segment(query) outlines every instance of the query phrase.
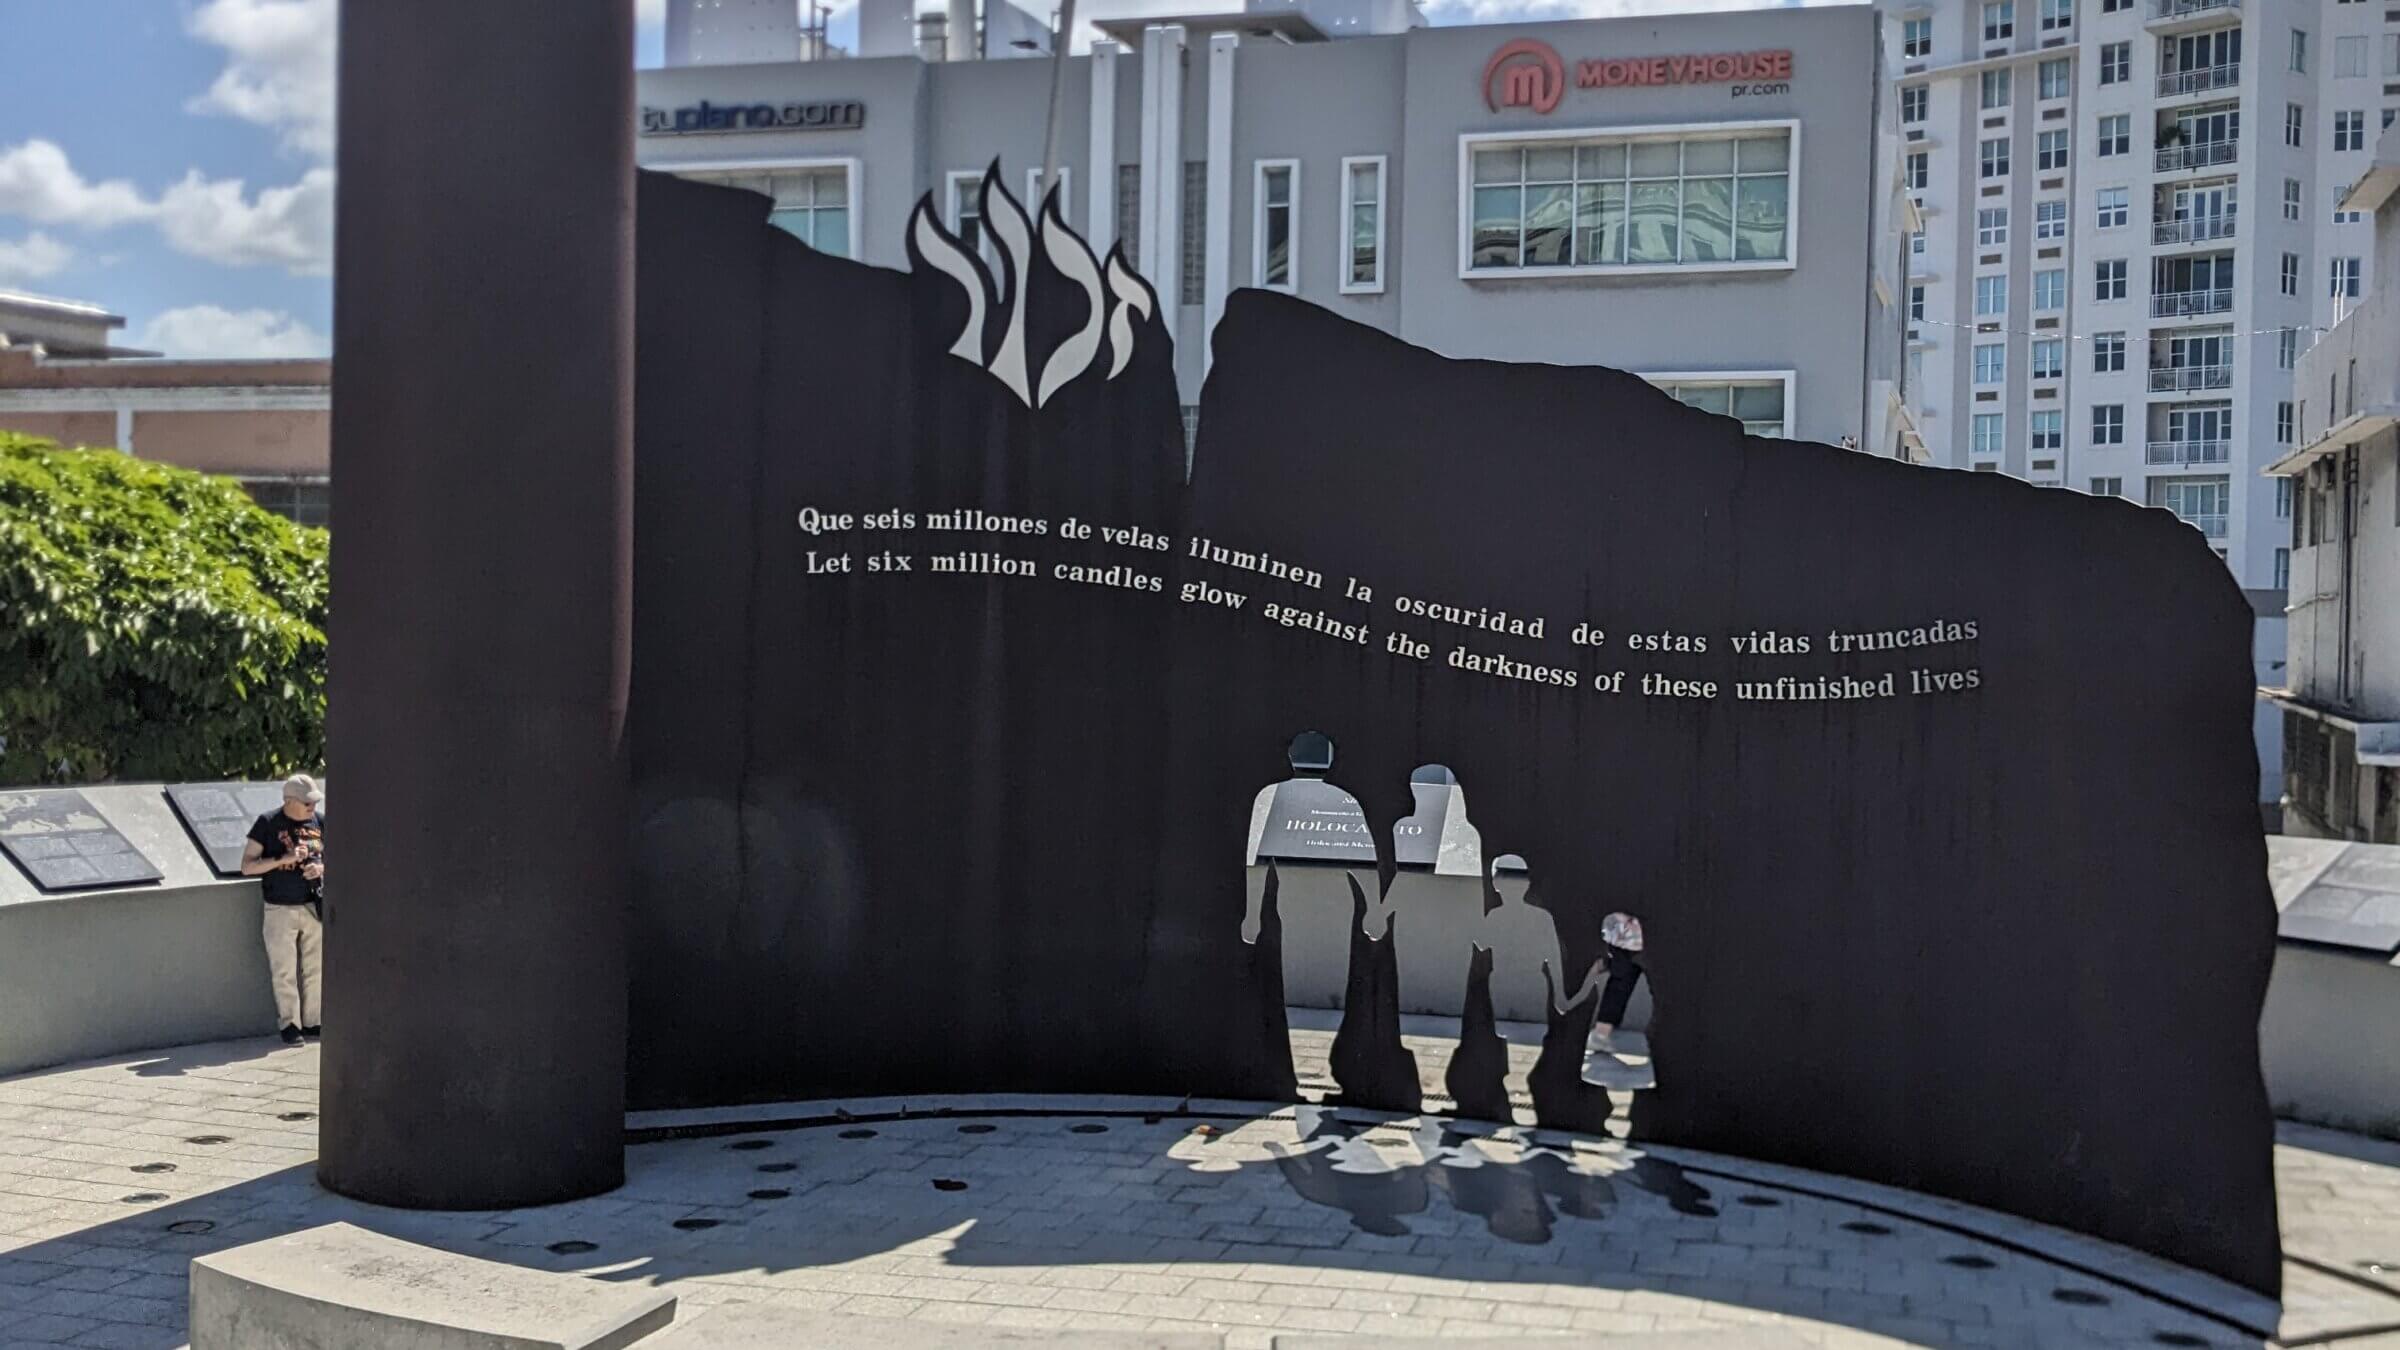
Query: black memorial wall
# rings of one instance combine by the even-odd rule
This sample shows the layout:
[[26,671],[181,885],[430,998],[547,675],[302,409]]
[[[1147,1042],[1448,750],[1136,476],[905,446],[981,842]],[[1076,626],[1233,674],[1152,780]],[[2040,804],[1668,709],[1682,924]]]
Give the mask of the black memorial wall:
[[[630,1074],[637,1107],[922,1090],[1115,1091],[1262,1098],[1293,1093],[1271,914],[1256,946],[1242,941],[1245,833],[1295,731],[1325,731],[1339,749],[1328,780],[1364,805],[1383,872],[1419,765],[1453,770],[1489,857],[1519,853],[1577,987],[1613,909],[1645,919],[1659,1085],[1635,1106],[1635,1136],[1804,1165],[1965,1199],[2114,1239],[2270,1291],[2279,1278],[2268,1113],[2254,1039],[2275,925],[2251,791],[2249,609],[2199,536],[2163,511],[1744,434],[1617,371],[1446,360],[1287,297],[1237,292],[1219,326],[1189,486],[1168,343],[1153,296],[1122,266],[993,192],[987,264],[919,210],[906,274],[825,257],[767,227],[756,196],[656,179],[641,185],[633,724],[636,869]],[[1414,1100],[1390,1007],[1389,942],[1355,942],[1342,1088],[1351,1101]],[[1590,1000],[1557,1016],[1532,1088],[1547,1124],[1596,1125],[1607,1100],[1578,1076]],[[1449,1068],[1461,1100],[1496,1100],[1470,1061]]]

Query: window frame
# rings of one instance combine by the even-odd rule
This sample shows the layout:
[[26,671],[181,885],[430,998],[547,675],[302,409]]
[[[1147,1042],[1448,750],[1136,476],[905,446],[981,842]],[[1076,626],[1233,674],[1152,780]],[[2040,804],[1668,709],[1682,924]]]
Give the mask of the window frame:
[[[1303,181],[1301,161],[1295,157],[1254,159],[1251,189],[1252,203],[1251,284],[1254,288],[1292,295],[1298,294],[1300,287],[1300,236]],[[1267,257],[1265,246],[1269,205],[1266,199],[1266,186],[1269,174],[1279,169],[1290,176],[1283,208],[1287,213],[1286,277],[1282,282],[1271,283],[1266,279]]]
[[837,169],[845,174],[847,236],[845,258],[860,261],[862,244],[867,237],[859,220],[863,207],[863,160],[857,156],[824,156],[718,159],[648,165],[661,173],[723,184],[725,179]]
[[[1037,194],[1042,172],[1040,165],[1030,165],[1026,170],[1026,191],[1021,200],[1038,233],[1041,214],[1041,202]],[[1060,194],[1062,215],[1070,226],[1074,226],[1074,171],[1072,165],[1061,163],[1058,167],[1058,183]]]
[[1783,430],[1779,439],[1792,439],[1795,421],[1797,370],[1792,368],[1770,369],[1640,371],[1629,372],[1663,393],[1669,393],[1663,386],[1674,384],[1751,384],[1780,383],[1783,395]]
[[[1793,271],[1799,266],[1802,245],[1797,194],[1802,177],[1802,120],[1789,117],[1649,125],[1627,124],[1458,133],[1455,189],[1456,193],[1457,273],[1460,280],[1479,282],[1537,281],[1558,278],[1601,278],[1617,276],[1700,276],[1732,273]],[[1781,131],[1787,136],[1785,257],[1778,259],[1727,260],[1708,263],[1633,263],[1477,269],[1473,267],[1474,211],[1473,157],[1476,149],[1557,141],[1684,139],[1699,136],[1729,139],[1764,131]]]
[[[1340,162],[1341,183],[1340,198],[1342,206],[1338,234],[1340,262],[1338,293],[1346,295],[1380,294],[1386,291],[1388,269],[1389,167],[1387,154],[1344,156]],[[1375,256],[1374,278],[1369,282],[1354,281],[1355,257],[1352,250],[1351,223],[1357,204],[1354,198],[1354,167],[1370,165],[1374,167],[1377,191],[1374,240]]]

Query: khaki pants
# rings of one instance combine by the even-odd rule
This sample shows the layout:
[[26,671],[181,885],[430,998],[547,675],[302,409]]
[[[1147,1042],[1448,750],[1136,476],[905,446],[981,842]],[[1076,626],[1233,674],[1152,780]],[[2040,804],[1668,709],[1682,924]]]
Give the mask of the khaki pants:
[[307,904],[268,904],[264,906],[263,935],[280,1026],[317,1027],[321,1025],[322,925],[313,907]]

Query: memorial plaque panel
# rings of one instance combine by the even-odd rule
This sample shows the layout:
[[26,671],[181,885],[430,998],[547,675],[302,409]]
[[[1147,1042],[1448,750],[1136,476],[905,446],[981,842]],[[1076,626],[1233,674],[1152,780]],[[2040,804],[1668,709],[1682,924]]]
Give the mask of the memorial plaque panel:
[[2295,899],[2282,913],[2277,931],[2280,937],[2390,955],[2400,950],[2400,895],[2320,882]]
[[209,860],[213,870],[221,876],[239,876],[242,851],[249,827],[261,816],[282,806],[280,782],[220,782],[170,785],[164,789],[166,797],[189,834]]
[[162,874],[141,851],[107,822],[82,793],[70,790],[41,790],[0,794],[0,845],[36,885],[45,892],[106,887],[159,881]]

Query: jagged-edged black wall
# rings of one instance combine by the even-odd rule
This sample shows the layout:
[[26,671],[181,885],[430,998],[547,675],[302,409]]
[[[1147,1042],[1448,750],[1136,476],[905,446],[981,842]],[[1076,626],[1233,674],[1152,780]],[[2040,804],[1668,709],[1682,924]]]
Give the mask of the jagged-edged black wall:
[[[2254,1040],[2274,934],[2252,792],[2250,611],[2200,537],[2162,511],[1799,443],[1751,438],[1616,371],[1449,361],[1291,299],[1240,291],[1220,324],[1189,489],[1165,334],[1145,316],[1126,372],[1076,379],[1038,412],[952,349],[965,313],[957,285],[822,257],[765,227],[756,197],[656,180],[643,185],[639,287],[632,1096],[642,1106],[876,1091],[1023,1090],[1289,1094],[1272,944],[1242,944],[1243,842],[1254,793],[1288,774],[1283,747],[1304,727],[1335,738],[1334,781],[1363,802],[1381,840],[1413,807],[1409,770],[1443,763],[1467,789],[1487,855],[1522,853],[1578,984],[1611,909],[1645,917],[1659,1087],[1636,1107],[1636,1135],[1845,1173],[1977,1202],[2111,1238],[2270,1291],[2279,1280],[2268,1114]],[[1167,556],[1062,540],[914,533],[811,538],[795,522],[806,506],[856,513],[961,509],[1145,528],[1178,541]],[[1738,701],[1733,681],[1892,671],[1902,694],[1860,701]],[[1190,560],[1180,547],[1193,534],[1322,571],[1322,590]],[[1974,622],[1978,638],[1912,650],[1835,655],[1826,634]],[[1398,596],[1545,618],[1539,642],[1400,614]],[[1085,314],[1037,260],[1027,341],[1035,366]],[[1037,560],[1037,578],[925,577],[930,552],[995,551]],[[1584,673],[1575,690],[1452,667],[1459,647]],[[1163,574],[1161,595],[1051,579],[1051,562],[1093,560]],[[810,573],[812,554],[911,552],[912,575]],[[1365,645],[1261,619],[1267,601],[1372,627]],[[1756,630],[1813,637],[1809,656],[1739,656],[1727,638]],[[1536,1088],[1553,1118],[1592,1109],[1554,1063]],[[1643,672],[1718,683],[1715,698],[1643,697]],[[1908,695],[1916,668],[1979,673],[1971,691]],[[1243,612],[1177,599],[1186,578],[1246,593]],[[1629,650],[1630,635],[1705,635],[1705,654]],[[1424,662],[1384,650],[1394,628],[1432,645]],[[1567,1054],[1592,1014],[1588,1002],[1552,1033]],[[1588,673],[1622,671],[1625,693],[1594,693]]]

